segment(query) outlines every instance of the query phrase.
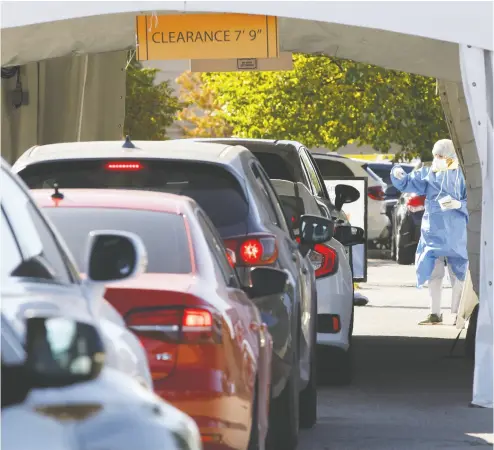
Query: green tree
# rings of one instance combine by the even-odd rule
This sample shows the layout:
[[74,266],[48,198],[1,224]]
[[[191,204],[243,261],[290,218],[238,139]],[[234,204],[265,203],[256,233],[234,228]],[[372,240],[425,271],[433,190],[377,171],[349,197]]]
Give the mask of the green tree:
[[358,145],[370,145],[378,151],[388,152],[392,142],[402,146],[402,156],[418,155],[429,156],[434,141],[449,136],[439,98],[436,94],[436,80],[427,77],[389,70],[380,67],[322,56],[295,54],[294,59],[294,70],[279,72],[211,73],[201,74],[201,81],[218,106],[215,114],[232,125],[234,136],[260,138],[280,138],[297,140],[310,147],[324,147],[333,150],[355,141]]
[[124,126],[124,133],[131,136],[132,140],[162,140],[167,139],[166,130],[173,122],[176,114],[181,108],[178,98],[174,96],[172,90],[167,82],[163,82],[155,85],[154,82],[158,69],[143,68],[141,64],[135,60],[132,60],[127,69],[126,90],[126,112]]
[[184,132],[185,136],[202,138],[221,137],[226,137],[231,136],[233,129],[228,119],[223,113],[221,105],[218,102],[217,97],[207,84],[203,83],[200,74],[187,71],[179,76],[176,81],[180,86],[180,100],[184,108],[176,115],[181,122],[180,125]]

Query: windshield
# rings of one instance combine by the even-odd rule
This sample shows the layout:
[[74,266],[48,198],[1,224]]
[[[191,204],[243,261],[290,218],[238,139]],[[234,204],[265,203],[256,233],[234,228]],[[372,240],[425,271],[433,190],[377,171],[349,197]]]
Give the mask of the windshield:
[[124,189],[150,190],[171,193],[191,197],[199,204],[222,234],[242,234],[246,232],[246,220],[249,208],[240,185],[235,177],[222,167],[209,163],[162,160],[87,160],[53,161],[30,165],[18,173],[30,189],[52,188],[54,183],[58,183],[61,191],[65,188]]
[[44,211],[55,225],[73,254],[79,269],[85,267],[84,254],[89,233],[94,230],[118,230],[136,233],[143,241],[147,251],[148,262],[147,273],[171,273],[182,274],[191,272],[191,258],[187,234],[183,217],[177,214],[139,210],[121,209],[87,208],[71,208],[45,208]]

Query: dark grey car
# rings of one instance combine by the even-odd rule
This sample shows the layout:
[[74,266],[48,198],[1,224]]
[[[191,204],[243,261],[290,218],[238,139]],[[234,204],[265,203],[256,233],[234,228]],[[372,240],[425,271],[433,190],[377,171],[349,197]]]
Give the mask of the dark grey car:
[[[287,288],[283,296],[266,297],[255,302],[273,338],[272,393],[269,440],[280,450],[294,449],[297,444],[299,426],[312,428],[317,418],[316,357],[315,353],[317,305],[314,270],[307,256],[309,239],[300,248],[282,210],[278,197],[266,173],[256,157],[244,147],[225,144],[198,143],[190,140],[155,142],[126,140],[126,142],[83,142],[36,147],[25,153],[14,165],[14,169],[30,188],[48,188],[58,183],[62,192],[64,188],[118,188],[162,191],[191,197],[202,207],[217,228],[226,245],[236,255],[236,267],[240,277],[244,277],[249,267],[269,266],[285,270],[289,274]],[[307,227],[301,236],[308,235],[306,230],[317,230],[322,243],[332,237],[333,223],[321,217],[307,216],[308,222],[300,221],[300,228]]]

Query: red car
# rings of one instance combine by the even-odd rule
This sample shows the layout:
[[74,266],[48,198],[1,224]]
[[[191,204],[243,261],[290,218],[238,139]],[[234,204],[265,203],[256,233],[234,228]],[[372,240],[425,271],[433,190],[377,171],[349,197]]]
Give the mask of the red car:
[[[117,229],[135,233],[143,239],[148,253],[147,272],[134,279],[107,286],[105,297],[121,314],[129,327],[135,331],[147,351],[156,393],[194,418],[199,426],[205,450],[263,450],[267,432],[270,391],[272,339],[250,297],[281,294],[287,281],[286,273],[273,268],[255,268],[251,273],[251,286],[243,289],[232,266],[234,254],[224,248],[221,238],[202,209],[191,198],[164,193],[126,190],[61,190],[58,196],[51,190],[32,190],[32,195],[62,235],[78,262],[82,264],[84,244],[91,230]],[[122,270],[128,270],[123,263]]]

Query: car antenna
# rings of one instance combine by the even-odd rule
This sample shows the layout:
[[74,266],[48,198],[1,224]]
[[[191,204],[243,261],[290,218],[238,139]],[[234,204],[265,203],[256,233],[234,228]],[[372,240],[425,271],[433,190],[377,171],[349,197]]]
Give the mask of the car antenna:
[[51,196],[52,199],[57,200],[61,200],[65,197],[64,196],[63,194],[59,192],[59,187],[58,183],[54,183],[53,187],[55,191]]
[[125,138],[125,141],[122,147],[125,148],[129,148],[133,149],[137,147],[131,142],[130,137],[128,134]]

